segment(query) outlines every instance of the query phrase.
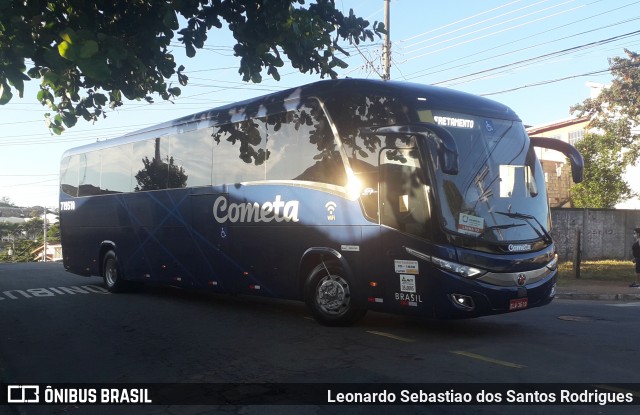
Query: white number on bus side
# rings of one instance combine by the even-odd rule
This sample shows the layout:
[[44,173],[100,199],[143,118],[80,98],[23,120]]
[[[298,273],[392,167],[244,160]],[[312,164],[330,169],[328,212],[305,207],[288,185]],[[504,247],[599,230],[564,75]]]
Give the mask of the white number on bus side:
[[75,201],[62,201],[64,202],[60,202],[60,210],[63,211],[71,211],[75,210]]

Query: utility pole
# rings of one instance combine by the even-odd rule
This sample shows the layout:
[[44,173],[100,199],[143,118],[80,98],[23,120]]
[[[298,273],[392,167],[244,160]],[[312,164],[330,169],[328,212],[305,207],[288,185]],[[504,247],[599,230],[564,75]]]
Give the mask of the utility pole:
[[386,33],[384,38],[383,53],[383,75],[382,79],[386,81],[391,79],[390,73],[391,65],[391,51],[390,28],[390,0],[384,0],[384,22]]
[[43,262],[47,262],[47,256],[46,258],[47,250],[47,210],[45,206],[44,210],[43,223]]

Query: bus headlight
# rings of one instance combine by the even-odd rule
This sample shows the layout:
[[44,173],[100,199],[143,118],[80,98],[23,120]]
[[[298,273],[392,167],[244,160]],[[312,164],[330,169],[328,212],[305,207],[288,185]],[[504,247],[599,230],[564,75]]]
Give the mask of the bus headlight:
[[434,256],[430,258],[433,264],[444,270],[457,274],[466,278],[473,279],[477,278],[485,273],[483,270],[476,268],[441,259]]
[[555,253],[554,258],[545,266],[550,270],[554,270],[558,268],[558,255],[556,254]]

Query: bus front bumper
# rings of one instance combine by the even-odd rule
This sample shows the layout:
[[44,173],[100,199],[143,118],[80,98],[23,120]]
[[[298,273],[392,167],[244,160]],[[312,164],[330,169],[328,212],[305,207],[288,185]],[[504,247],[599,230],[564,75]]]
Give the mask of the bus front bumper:
[[[556,295],[556,283],[557,269],[545,271],[527,284],[527,273],[519,273],[514,277],[510,274],[490,274],[487,278],[467,279],[450,275],[447,279],[448,283],[441,287],[445,294],[442,298],[440,306],[435,308],[438,312],[437,318],[471,318],[480,316],[513,312],[537,307],[549,304]],[[515,284],[507,283],[511,280],[515,280]],[[522,285],[518,285],[518,281],[522,281]]]

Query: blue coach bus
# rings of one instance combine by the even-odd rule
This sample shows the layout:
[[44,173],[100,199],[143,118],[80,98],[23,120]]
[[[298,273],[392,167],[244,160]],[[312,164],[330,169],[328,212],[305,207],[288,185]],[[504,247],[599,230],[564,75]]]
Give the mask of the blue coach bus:
[[441,318],[462,318],[509,312],[545,305],[554,299],[557,269],[556,249],[548,231],[551,225],[544,175],[533,147],[548,147],[564,152],[571,160],[575,182],[582,178],[582,157],[573,147],[558,140],[528,137],[519,117],[508,107],[487,99],[446,89],[406,83],[348,79],[323,81],[180,118],[114,139],[65,151],[61,163],[60,224],[65,269],[76,274],[102,276],[108,291],[121,292],[148,281],[210,291],[303,300],[316,320],[329,326],[354,324],[368,310]]

